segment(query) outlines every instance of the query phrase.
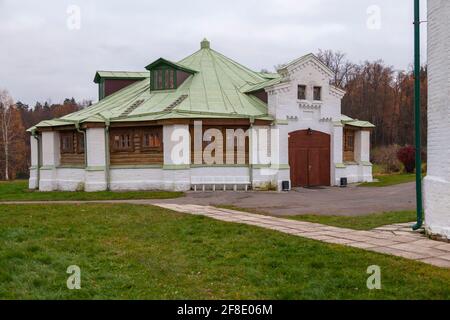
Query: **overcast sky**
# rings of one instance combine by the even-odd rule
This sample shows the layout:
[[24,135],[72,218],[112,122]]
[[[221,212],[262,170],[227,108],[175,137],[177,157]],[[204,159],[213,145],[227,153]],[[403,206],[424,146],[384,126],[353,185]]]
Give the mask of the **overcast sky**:
[[[274,65],[284,63],[310,52],[316,52],[319,48],[339,50],[347,53],[349,59],[355,62],[380,59],[398,69],[407,69],[413,61],[413,0],[229,0],[225,1],[207,0],[170,0],[158,1],[126,0],[69,0],[0,0],[0,88],[7,88],[15,99],[33,105],[37,101],[50,100],[55,103],[68,97],[97,100],[97,86],[92,82],[96,70],[121,70],[142,71],[147,64],[160,57],[177,61],[199,49],[201,38],[208,37],[212,48],[257,71],[263,68],[272,70]],[[425,0],[423,2],[422,19],[426,20]],[[423,44],[426,39],[426,25],[423,29]],[[422,51],[424,61],[426,52],[424,44]]]

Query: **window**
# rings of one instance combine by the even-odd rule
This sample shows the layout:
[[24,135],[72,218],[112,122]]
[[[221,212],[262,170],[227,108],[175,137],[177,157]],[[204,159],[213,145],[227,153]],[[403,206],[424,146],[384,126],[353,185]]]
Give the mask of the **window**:
[[61,153],[74,153],[74,137],[72,132],[68,132],[70,133],[61,133],[60,136],[60,149]]
[[176,71],[173,69],[169,69],[165,68],[167,69],[157,69],[153,71],[153,78],[152,76],[153,84],[153,89],[158,90],[171,89],[175,89],[176,87],[175,82],[176,84]]
[[344,151],[354,151],[354,131],[352,130],[344,130]]
[[85,149],[84,140],[84,135],[82,133],[78,133],[77,136],[77,153],[84,153]]
[[119,131],[112,133],[112,151],[117,152],[129,152],[133,151],[133,131],[129,130],[131,131]]
[[149,128],[151,129],[145,129],[142,131],[141,140],[141,146],[143,150],[145,150],[160,149],[162,145],[161,133],[159,128],[157,129]]
[[322,100],[321,89],[323,88],[319,87],[314,87],[314,94],[313,99],[316,101],[320,101]]
[[299,85],[298,88],[298,99],[301,100],[306,100],[306,86],[304,85]]

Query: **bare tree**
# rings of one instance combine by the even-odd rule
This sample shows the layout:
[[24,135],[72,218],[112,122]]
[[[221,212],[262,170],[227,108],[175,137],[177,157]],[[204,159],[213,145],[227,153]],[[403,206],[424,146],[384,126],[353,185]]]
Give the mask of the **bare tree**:
[[353,63],[346,59],[346,54],[339,51],[325,50],[319,49],[317,56],[319,59],[333,71],[334,75],[333,85],[341,88],[345,87],[346,83],[351,79],[353,72],[356,67]]
[[4,90],[0,90],[0,125],[2,144],[5,158],[4,165],[5,175],[4,173],[5,180],[9,180],[9,170],[10,146],[11,142],[14,138],[15,134],[12,129],[12,109],[14,104],[13,100],[8,91]]

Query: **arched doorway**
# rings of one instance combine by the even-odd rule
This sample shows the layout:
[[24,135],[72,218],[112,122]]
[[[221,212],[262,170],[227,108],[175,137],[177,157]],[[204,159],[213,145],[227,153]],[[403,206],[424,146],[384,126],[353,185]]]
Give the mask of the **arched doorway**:
[[289,134],[289,161],[292,187],[319,186],[330,186],[330,135],[309,129],[296,131]]

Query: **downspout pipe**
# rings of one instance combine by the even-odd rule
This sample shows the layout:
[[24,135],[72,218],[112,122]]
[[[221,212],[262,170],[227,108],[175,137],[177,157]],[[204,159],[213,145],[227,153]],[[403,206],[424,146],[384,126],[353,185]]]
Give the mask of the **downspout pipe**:
[[109,135],[110,121],[106,119],[105,120],[105,172],[106,190],[110,192],[110,155],[109,144],[110,146],[109,139]]
[[41,141],[39,135],[36,131],[37,130],[33,130],[31,133],[34,139],[36,139],[37,143],[37,159],[36,178],[37,180],[36,189],[39,190],[40,182],[40,171],[41,147]]
[[253,126],[254,128],[254,118],[250,118],[250,127],[249,138],[250,136],[249,143],[249,151],[250,149],[249,156],[249,180],[251,189],[253,189],[253,167],[254,169],[253,162],[253,144],[255,140],[253,134],[254,136]]
[[414,76],[415,80],[414,91],[415,119],[415,155],[416,177],[416,201],[417,221],[412,230],[417,230],[421,228],[423,224],[423,213],[422,190],[422,170],[421,147],[421,109],[420,86],[420,69],[421,65],[420,56],[420,0],[414,0],[414,28],[415,38],[414,45],[415,49]]
[[79,121],[75,123],[75,127],[77,131],[78,132],[83,134],[84,146],[84,158],[85,168],[87,165],[87,140],[86,131],[81,129]]

